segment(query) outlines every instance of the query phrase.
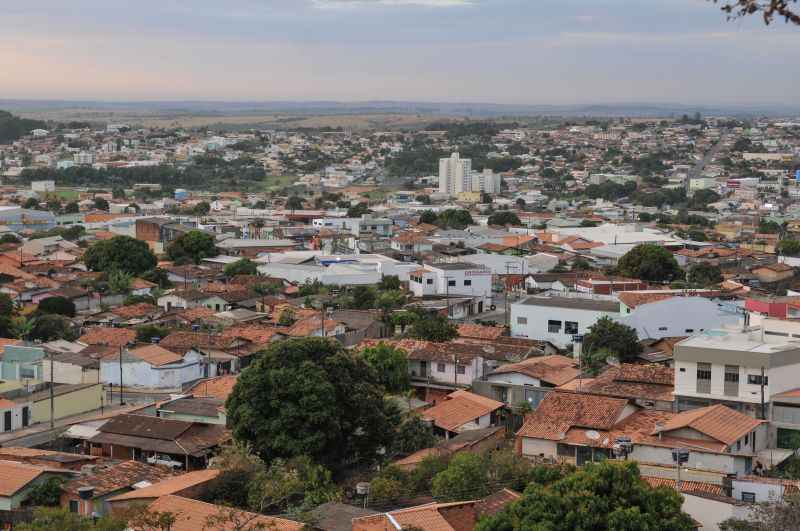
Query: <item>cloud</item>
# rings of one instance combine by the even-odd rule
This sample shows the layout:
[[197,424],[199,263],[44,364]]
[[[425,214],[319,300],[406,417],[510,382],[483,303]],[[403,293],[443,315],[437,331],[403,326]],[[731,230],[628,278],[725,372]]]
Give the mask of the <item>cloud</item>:
[[312,0],[314,6],[324,9],[337,8],[346,8],[370,6],[409,6],[438,8],[468,6],[474,4],[474,0]]

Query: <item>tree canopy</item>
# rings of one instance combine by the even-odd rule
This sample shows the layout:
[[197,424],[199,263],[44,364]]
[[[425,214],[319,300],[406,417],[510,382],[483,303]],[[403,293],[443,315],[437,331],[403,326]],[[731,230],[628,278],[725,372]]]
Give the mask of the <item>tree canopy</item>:
[[440,315],[429,315],[422,311],[411,312],[412,316],[411,326],[408,330],[408,334],[411,338],[435,342],[447,342],[457,337],[458,333],[457,328],[446,316]]
[[69,317],[74,317],[76,312],[75,304],[70,300],[64,297],[58,296],[53,297],[49,297],[41,301],[38,305],[38,312],[42,314],[54,314],[63,315]]
[[359,355],[345,351],[339,344],[320,338],[304,338],[290,340],[271,345],[240,376],[227,402],[228,415],[235,439],[251,444],[254,451],[267,462],[280,458],[291,458],[304,455],[329,468],[340,468],[356,462],[371,463],[376,459],[378,449],[387,447],[393,436],[396,411],[391,403],[384,401],[382,388],[374,371]]
[[409,388],[408,361],[406,351],[381,342],[373,347],[364,348],[361,353],[366,362],[373,368],[378,376],[378,381],[385,388],[387,392],[396,393],[404,391]]
[[88,269],[95,271],[102,271],[108,273],[112,271],[121,271],[135,275],[139,275],[154,268],[157,263],[157,259],[145,242],[126,236],[116,236],[108,240],[98,241],[88,248],[83,258]]
[[683,272],[680,268],[674,256],[662,246],[654,244],[641,244],[633,248],[618,261],[618,270],[622,275],[647,281],[658,282],[670,282],[683,276]]
[[588,465],[549,485],[531,483],[525,490],[523,497],[509,505],[502,511],[479,522],[475,531],[505,531],[540,530],[557,531],[592,530],[625,531],[630,530],[669,531],[689,531],[696,528],[693,519],[681,510],[682,498],[675,490],[667,487],[652,488],[640,477],[638,466],[632,462],[606,462]]
[[168,245],[166,251],[168,257],[175,262],[181,264],[192,262],[198,264],[205,258],[215,257],[218,253],[215,244],[213,235],[199,230],[192,230],[177,238]]
[[488,219],[488,224],[491,225],[505,226],[506,225],[512,225],[517,226],[522,224],[517,214],[511,211],[497,211],[491,215]]
[[588,333],[583,336],[583,351],[587,355],[595,351],[605,350],[617,356],[620,360],[625,362],[633,360],[643,351],[636,332],[633,328],[616,321],[607,316],[603,316],[590,327]]
[[723,277],[719,266],[703,262],[691,266],[688,275],[688,281],[693,284],[699,285],[704,287],[723,282]]
[[226,265],[224,269],[224,273],[227,277],[231,277],[241,275],[256,275],[258,271],[256,263],[247,258],[243,258],[235,262]]

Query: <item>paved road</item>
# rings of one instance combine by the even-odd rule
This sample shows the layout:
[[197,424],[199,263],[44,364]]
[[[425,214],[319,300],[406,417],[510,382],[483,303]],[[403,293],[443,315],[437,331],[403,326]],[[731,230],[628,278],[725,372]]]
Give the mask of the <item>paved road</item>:
[[706,153],[703,158],[698,161],[690,170],[686,182],[686,186],[687,192],[689,187],[691,179],[701,176],[704,169],[724,147],[724,142],[727,136],[723,134],[717,143],[712,146]]

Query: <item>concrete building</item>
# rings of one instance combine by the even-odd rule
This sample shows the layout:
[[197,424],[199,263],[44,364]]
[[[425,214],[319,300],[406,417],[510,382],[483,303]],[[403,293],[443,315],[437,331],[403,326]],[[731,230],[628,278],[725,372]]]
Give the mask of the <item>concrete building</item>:
[[574,336],[585,334],[594,323],[603,316],[615,317],[619,316],[619,303],[615,301],[572,297],[530,297],[524,300],[511,305],[511,336],[548,341],[561,348],[571,344]]
[[451,196],[459,195],[459,193],[472,191],[473,185],[471,159],[461,159],[457,152],[452,154],[449,158],[442,158],[439,162],[439,192]]
[[475,304],[472,313],[481,313],[488,308],[491,300],[492,290],[492,271],[484,266],[467,263],[443,263],[441,264],[428,264],[410,274],[409,288],[416,297],[420,298],[434,296],[468,296],[474,298]]

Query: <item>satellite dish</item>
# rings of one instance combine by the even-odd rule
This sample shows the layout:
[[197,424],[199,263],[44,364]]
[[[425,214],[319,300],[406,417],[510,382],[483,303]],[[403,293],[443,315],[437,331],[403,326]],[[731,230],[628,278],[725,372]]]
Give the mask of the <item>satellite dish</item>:
[[586,430],[585,435],[588,439],[593,440],[599,440],[600,436],[600,435],[597,431],[593,430]]

